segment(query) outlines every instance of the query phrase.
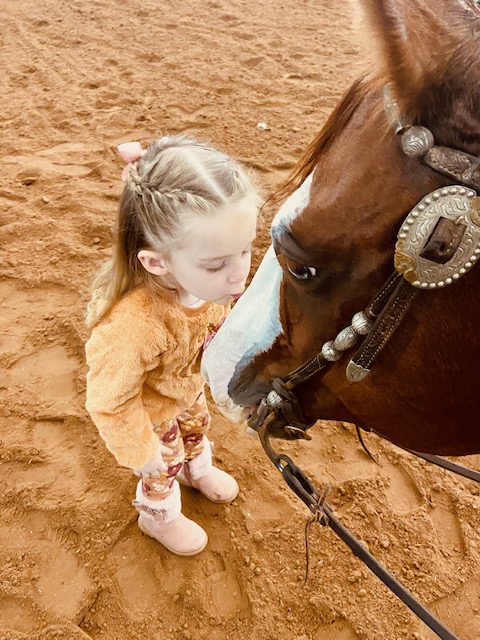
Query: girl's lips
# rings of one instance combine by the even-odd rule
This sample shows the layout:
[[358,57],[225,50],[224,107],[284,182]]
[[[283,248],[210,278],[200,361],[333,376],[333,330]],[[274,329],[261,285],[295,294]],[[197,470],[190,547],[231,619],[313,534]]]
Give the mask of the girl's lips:
[[240,294],[235,294],[232,296],[235,301],[239,299],[241,297],[242,293],[238,293]]

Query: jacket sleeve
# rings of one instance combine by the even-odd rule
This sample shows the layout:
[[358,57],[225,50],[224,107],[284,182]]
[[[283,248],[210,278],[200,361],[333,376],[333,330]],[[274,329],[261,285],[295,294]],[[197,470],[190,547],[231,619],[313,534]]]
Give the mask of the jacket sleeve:
[[148,413],[145,411],[142,399],[142,388],[148,372],[161,366],[162,353],[166,348],[166,338],[158,335],[140,314],[126,314],[126,316],[111,318],[96,327],[86,345],[86,358],[89,369],[87,376],[87,394],[86,407],[106,444],[109,451],[113,454],[120,465],[134,469],[143,466],[153,458],[158,447],[158,438],[154,432]]

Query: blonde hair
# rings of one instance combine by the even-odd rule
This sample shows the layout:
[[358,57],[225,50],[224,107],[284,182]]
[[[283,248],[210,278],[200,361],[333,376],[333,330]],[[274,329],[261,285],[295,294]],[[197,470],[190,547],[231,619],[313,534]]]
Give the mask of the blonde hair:
[[137,257],[140,250],[148,249],[167,254],[179,242],[189,222],[196,217],[207,217],[246,197],[251,197],[258,201],[252,175],[246,168],[224,154],[202,143],[182,135],[162,137],[151,144],[144,153],[130,168],[119,206],[116,224],[112,258],[102,266],[92,285],[92,297],[87,307],[86,324],[92,328],[110,311],[114,304],[137,285],[144,284],[153,292],[158,291],[160,285],[154,276],[144,269]]

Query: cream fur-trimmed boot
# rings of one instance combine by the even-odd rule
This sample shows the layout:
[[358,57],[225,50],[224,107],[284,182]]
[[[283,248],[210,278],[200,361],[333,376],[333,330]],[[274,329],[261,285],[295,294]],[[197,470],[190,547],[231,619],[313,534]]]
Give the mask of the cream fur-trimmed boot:
[[239,490],[238,484],[232,476],[212,465],[212,446],[208,439],[204,436],[203,441],[204,446],[200,454],[188,462],[184,463],[181,471],[177,474],[177,478],[180,483],[186,486],[192,487],[198,490],[211,501],[219,503],[225,503],[233,501],[238,494]]
[[138,525],[141,531],[156,540],[172,553],[183,556],[192,556],[201,552],[205,547],[209,538],[203,528],[185,516],[181,511],[181,501],[180,486],[175,480],[171,492],[164,500],[151,500],[144,495],[142,489],[142,480],[137,484],[136,497],[133,503],[139,512]]

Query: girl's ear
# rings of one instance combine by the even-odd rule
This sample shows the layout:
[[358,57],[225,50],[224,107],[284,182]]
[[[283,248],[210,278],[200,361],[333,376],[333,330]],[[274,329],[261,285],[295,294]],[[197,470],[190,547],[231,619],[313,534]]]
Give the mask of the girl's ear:
[[150,273],[157,275],[166,275],[168,272],[168,268],[165,259],[159,253],[149,250],[142,250],[136,255],[144,268]]

